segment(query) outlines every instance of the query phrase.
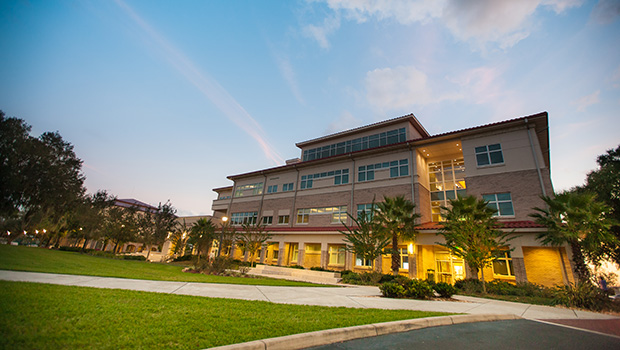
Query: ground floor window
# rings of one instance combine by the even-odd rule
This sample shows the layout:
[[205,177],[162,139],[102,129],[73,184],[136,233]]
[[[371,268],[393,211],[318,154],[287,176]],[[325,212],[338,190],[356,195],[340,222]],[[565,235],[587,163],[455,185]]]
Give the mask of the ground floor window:
[[436,282],[444,282],[452,284],[457,280],[465,279],[465,273],[464,264],[463,260],[451,255],[448,251],[435,251],[436,271],[436,277],[435,275]]
[[494,275],[498,276],[507,277],[514,277],[514,271],[510,251],[505,251],[502,256],[498,258],[493,261],[493,271]]
[[356,257],[355,267],[356,266],[361,266],[368,267],[372,267],[372,260],[363,258],[361,257]]
[[291,257],[290,262],[293,262],[298,263],[298,253],[299,253],[298,249],[298,245],[296,242],[295,244],[291,244]]
[[344,265],[345,263],[345,251],[344,246],[340,246],[332,245],[329,248],[329,264],[332,265]]
[[406,247],[404,248],[399,248],[400,262],[400,268],[403,269],[409,269],[408,255],[408,251]]

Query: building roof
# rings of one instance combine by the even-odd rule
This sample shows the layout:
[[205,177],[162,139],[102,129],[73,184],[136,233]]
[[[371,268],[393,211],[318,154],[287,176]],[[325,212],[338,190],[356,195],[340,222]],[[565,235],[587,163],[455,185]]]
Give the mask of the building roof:
[[351,129],[331,134],[317,138],[297,143],[296,144],[297,147],[301,148],[306,146],[312,144],[325,141],[330,139],[339,138],[346,135],[350,135],[365,131],[387,126],[405,121],[409,121],[416,130],[421,134],[423,138],[430,136],[430,135],[427,131],[413,114],[407,115],[382,121]]
[[[540,112],[540,113],[488,124],[433,135],[429,135],[424,129],[423,138],[409,140],[400,143],[382,146],[370,149],[362,150],[324,158],[273,167],[241,174],[231,175],[226,178],[235,181],[235,179],[251,176],[262,175],[286,169],[301,167],[316,164],[336,158],[341,157],[348,157],[354,154],[359,154],[373,152],[379,150],[397,147],[402,147],[406,145],[422,146],[427,143],[439,141],[460,136],[471,135],[492,130],[504,128],[509,125],[532,124],[535,126],[536,133],[543,155],[545,166],[550,169],[549,137],[548,128],[548,112]],[[383,126],[409,119],[415,125],[422,127],[416,117],[411,114],[408,115],[365,126],[307,141],[302,142],[297,144],[298,147],[340,136],[349,133],[359,132],[359,131]],[[223,188],[214,189],[214,191],[224,189]]]
[[135,199],[116,199],[114,204],[117,206],[121,207],[128,208],[134,207],[141,211],[147,211],[154,212],[158,211],[158,208],[150,205],[146,203],[139,201]]

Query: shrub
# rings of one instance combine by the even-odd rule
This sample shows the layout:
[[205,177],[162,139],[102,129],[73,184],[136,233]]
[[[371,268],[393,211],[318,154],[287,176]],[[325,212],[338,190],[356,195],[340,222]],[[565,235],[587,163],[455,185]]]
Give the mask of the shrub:
[[339,272],[337,271],[331,270],[316,266],[317,267],[312,267],[309,269],[315,271],[330,272]]
[[379,286],[379,288],[382,293],[383,297],[396,298],[403,297],[405,291],[403,287],[399,284],[395,282],[386,282]]
[[405,286],[410,280],[408,277],[400,275],[396,276],[393,276],[393,281],[398,283],[402,286]]
[[564,286],[557,286],[554,295],[554,303],[572,307],[582,308],[597,311],[607,309],[611,307],[611,301],[606,293],[596,286],[589,282],[582,282],[575,285],[571,284]]
[[376,272],[372,271],[374,272],[369,272],[360,274],[360,279],[363,285],[376,285],[380,282],[383,277],[383,274]]
[[185,255],[173,259],[172,262],[176,262],[191,261],[193,256],[191,255]]
[[434,291],[438,293],[442,298],[451,298],[457,291],[455,287],[445,282],[441,282],[439,283],[435,283],[433,287]]
[[57,250],[62,251],[77,252],[81,252],[83,248],[79,247],[61,246],[57,248],[59,249]]
[[139,255],[122,255],[122,259],[126,260],[130,260],[145,261],[147,260],[145,256]]
[[291,265],[287,267],[291,268],[300,269],[306,269],[302,266],[300,265]]
[[515,285],[505,281],[499,280],[494,280],[487,283],[487,292],[491,294],[502,295],[513,295],[520,296],[525,294],[524,291],[516,287]]
[[482,293],[483,290],[481,281],[476,279],[462,279],[464,280],[459,280],[455,282],[454,286],[459,290],[465,293],[471,294],[474,293]]
[[384,283],[393,281],[398,277],[391,274],[382,274],[381,281],[380,279],[379,283]]
[[434,296],[433,290],[431,286],[427,282],[422,280],[413,279],[406,282],[404,286],[405,291],[404,293],[405,297],[408,297],[418,299],[428,299]]
[[342,281],[343,283],[350,284],[361,284],[361,279],[359,274],[354,272],[349,271],[345,274],[343,270],[343,273],[341,273]]

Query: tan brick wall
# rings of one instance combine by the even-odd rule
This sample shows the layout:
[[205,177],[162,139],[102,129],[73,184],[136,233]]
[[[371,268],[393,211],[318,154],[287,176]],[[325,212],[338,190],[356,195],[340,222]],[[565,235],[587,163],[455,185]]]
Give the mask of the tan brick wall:
[[420,184],[415,184],[415,197],[416,210],[421,216],[420,222],[422,223],[431,221],[431,208],[430,191],[426,188]]
[[233,202],[229,211],[228,215],[231,215],[232,213],[243,212],[249,212],[258,211],[260,206],[260,197],[258,197],[257,200],[249,202],[243,202],[239,203]]
[[[331,206],[341,206],[343,205],[350,206],[350,191],[341,191],[337,192],[333,191],[335,192],[330,193],[310,195],[298,195],[296,202],[295,215],[297,209],[308,208],[324,207]],[[351,208],[347,208],[348,210]]]
[[536,170],[526,170],[508,173],[470,177],[466,177],[467,194],[479,197],[484,194],[502,193],[509,192],[511,193],[515,215],[514,220],[531,220],[528,214],[533,213],[532,207],[543,207],[544,203],[540,198],[542,194],[538,175]]
[[542,247],[523,247],[524,261],[527,277],[529,282],[535,283],[550,287],[556,285],[563,285],[564,281],[558,248]]
[[382,202],[385,196],[391,197],[398,196],[404,196],[407,200],[412,200],[411,193],[411,185],[396,185],[394,186],[389,186],[378,188],[364,189],[360,189],[356,188],[354,192],[354,198],[355,204],[362,204],[371,203],[374,197],[376,202]]

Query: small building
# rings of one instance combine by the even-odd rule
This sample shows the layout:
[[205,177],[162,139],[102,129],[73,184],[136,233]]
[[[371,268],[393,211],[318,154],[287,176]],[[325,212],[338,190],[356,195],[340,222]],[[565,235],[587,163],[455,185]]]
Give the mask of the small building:
[[[288,161],[284,165],[228,176],[233,185],[214,189],[218,194],[212,205],[215,223],[227,216],[231,225],[262,221],[273,237],[269,245],[252,259],[268,264],[283,265],[319,266],[326,269],[364,271],[371,269],[372,262],[364,261],[344,249],[342,222],[353,224],[347,213],[356,217],[386,196],[401,195],[416,204],[416,211],[421,217],[416,241],[400,241],[401,264],[400,273],[413,278],[430,278],[451,283],[470,276],[463,260],[451,255],[440,243],[444,238],[438,234],[442,218],[441,207],[459,195],[472,195],[483,198],[498,210],[497,215],[504,229],[520,236],[509,243],[513,249],[484,270],[486,280],[497,279],[516,282],[531,282],[549,286],[575,281],[571,261],[570,246],[552,247],[542,246],[536,237],[544,228],[532,221],[529,216],[535,207],[544,206],[540,196],[553,194],[550,170],[548,113],[543,112],[538,114],[431,136],[414,115],[408,115],[297,143],[300,153],[299,158]],[[390,271],[391,256],[385,255],[376,262],[385,274]],[[242,258],[238,249],[233,257]]]

